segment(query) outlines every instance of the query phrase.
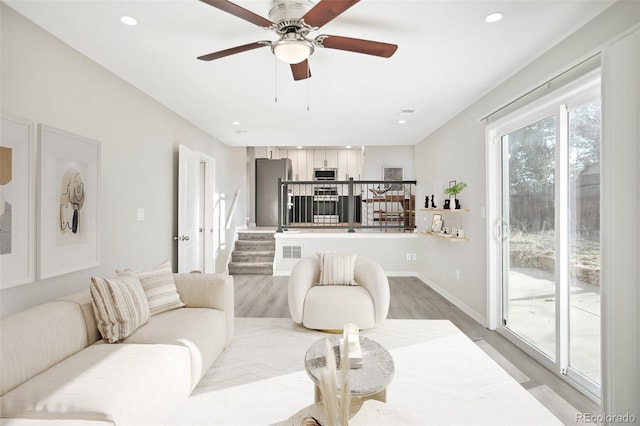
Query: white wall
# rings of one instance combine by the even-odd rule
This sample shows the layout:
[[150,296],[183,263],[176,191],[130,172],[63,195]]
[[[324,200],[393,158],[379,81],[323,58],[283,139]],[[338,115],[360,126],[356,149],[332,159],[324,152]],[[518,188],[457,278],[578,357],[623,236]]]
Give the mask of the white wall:
[[[603,369],[603,404],[608,414],[632,414],[640,418],[640,326],[640,315],[638,311],[640,304],[640,209],[640,173],[638,169],[640,162],[640,37],[640,28],[632,34],[608,46],[604,51],[602,80],[603,90],[603,116],[602,181],[603,207],[601,236],[603,248],[601,286],[603,318],[602,337]],[[623,204],[624,208],[606,208]]]
[[[486,244],[487,224],[481,214],[485,204],[485,124],[480,119],[545,81],[595,53],[603,51],[606,59],[608,49],[622,34],[640,26],[640,1],[619,1],[582,28],[555,46],[484,96],[416,146],[416,165],[425,165],[416,169],[418,201],[433,191],[434,181],[446,185],[447,180],[463,180],[469,184],[460,197],[464,206],[471,209],[464,226],[470,242],[454,244],[425,237],[422,244],[418,244],[419,256],[429,261],[418,264],[418,273],[448,295],[475,318],[487,319]],[[638,83],[619,81],[615,84],[606,84],[606,78],[638,79],[637,62],[632,71],[624,71],[631,64],[621,59],[630,52],[622,50],[616,53],[616,60],[603,61],[603,130],[603,162],[607,153],[618,152],[618,157],[602,169],[603,194],[607,192],[607,183],[610,179],[627,189],[604,195],[602,216],[603,234],[607,223],[618,225],[611,229],[627,232],[632,241],[625,239],[616,252],[627,250],[627,258],[606,261],[608,254],[603,253],[603,322],[607,327],[602,331],[621,330],[614,335],[603,336],[609,347],[603,347],[605,358],[603,388],[603,408],[609,413],[638,413],[640,373],[637,361],[640,357],[638,331],[628,324],[638,327],[637,306],[629,302],[638,300],[638,219],[640,215],[638,203],[630,194],[638,192],[637,157],[629,147],[638,145]],[[619,110],[635,104],[634,116],[624,120],[616,119],[607,105],[607,98]],[[610,266],[616,269],[617,282],[608,282],[607,270]],[[618,286],[614,301],[606,302],[610,286]],[[607,134],[620,134],[624,139],[615,138],[607,139]],[[455,278],[456,268],[461,268],[461,280]],[[625,47],[634,50],[637,58],[638,44]],[[423,223],[424,212],[417,217],[418,224]],[[609,305],[619,311],[607,312]],[[623,231],[624,224],[633,224]],[[618,244],[612,235],[611,244]],[[623,171],[613,172],[622,166]],[[611,208],[623,205],[623,209]],[[626,281],[620,286],[619,279]]]
[[[216,190],[226,197],[229,206],[237,189],[245,190],[245,149],[230,148],[215,140],[157,102],[36,26],[5,5],[1,3],[1,108],[3,112],[100,141],[102,158],[100,232],[101,265],[97,267],[4,290],[0,294],[0,313],[4,315],[88,287],[90,275],[112,276],[114,269],[128,267],[143,269],[152,267],[166,259],[176,260],[176,246],[172,239],[177,226],[177,146],[183,144],[216,158]],[[224,234],[225,243],[216,261],[216,270],[223,271],[236,225],[245,224],[246,204],[243,198],[238,206],[232,228]],[[137,222],[136,211],[140,206],[146,210],[146,220]]]
[[415,180],[414,163],[414,146],[366,146],[364,152],[364,166],[362,180],[378,180],[382,179],[382,166],[404,166],[404,180]]
[[290,231],[276,234],[276,253],[274,263],[274,275],[289,275],[293,267],[297,263],[298,259],[283,259],[282,252],[282,246],[302,246],[302,258],[325,252],[354,253],[365,256],[378,262],[389,276],[415,276],[415,270],[421,259],[407,260],[407,254],[416,253],[415,247],[417,239],[415,233],[383,233],[379,232],[333,233],[316,233]]

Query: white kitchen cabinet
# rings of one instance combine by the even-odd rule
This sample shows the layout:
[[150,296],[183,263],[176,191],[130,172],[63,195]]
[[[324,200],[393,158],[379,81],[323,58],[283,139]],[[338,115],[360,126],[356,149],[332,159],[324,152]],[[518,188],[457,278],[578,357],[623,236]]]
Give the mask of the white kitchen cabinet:
[[314,160],[313,159],[314,168],[338,168],[338,149],[317,149],[312,151]]
[[349,150],[338,150],[338,161],[337,165],[338,173],[338,177],[337,175],[338,180],[349,180],[347,179],[352,176],[346,176],[349,174],[348,163]]
[[325,167],[328,168],[337,168],[338,166],[338,150],[336,149],[327,149],[329,150],[325,150]]
[[320,168],[324,167],[325,154],[325,150],[309,150],[310,155],[313,159],[313,168]]
[[362,163],[362,151],[358,149],[352,150],[347,150],[347,172],[349,176],[354,178],[355,181],[361,179],[363,166]]
[[307,162],[307,153],[302,150],[297,150],[297,168],[298,180],[304,181],[311,180],[313,176],[308,173]]
[[276,159],[283,158],[289,158],[292,163],[292,174],[293,180],[308,181],[313,180],[313,172],[315,168],[337,168],[337,180],[347,180],[350,176],[357,180],[361,178],[363,167],[362,163],[363,159],[361,149],[286,149],[270,148],[271,152],[272,158]]
[[314,161],[314,150],[304,150],[303,149],[305,158],[306,166],[306,180],[310,180],[309,181],[313,180],[313,171],[315,166]]

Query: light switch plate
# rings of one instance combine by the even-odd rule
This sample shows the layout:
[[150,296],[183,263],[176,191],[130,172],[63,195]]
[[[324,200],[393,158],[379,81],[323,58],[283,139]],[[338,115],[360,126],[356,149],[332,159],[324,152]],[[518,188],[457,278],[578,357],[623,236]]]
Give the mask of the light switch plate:
[[140,221],[144,221],[145,219],[145,209],[143,208],[138,208],[137,211],[137,220]]

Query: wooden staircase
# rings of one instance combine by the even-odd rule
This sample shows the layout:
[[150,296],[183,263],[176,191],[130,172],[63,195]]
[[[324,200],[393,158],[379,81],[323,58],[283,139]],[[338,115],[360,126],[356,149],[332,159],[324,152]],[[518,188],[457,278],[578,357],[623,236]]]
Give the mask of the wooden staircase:
[[235,249],[232,253],[232,259],[228,266],[230,275],[273,275],[273,265],[275,254],[275,240],[273,231],[240,231],[235,245]]

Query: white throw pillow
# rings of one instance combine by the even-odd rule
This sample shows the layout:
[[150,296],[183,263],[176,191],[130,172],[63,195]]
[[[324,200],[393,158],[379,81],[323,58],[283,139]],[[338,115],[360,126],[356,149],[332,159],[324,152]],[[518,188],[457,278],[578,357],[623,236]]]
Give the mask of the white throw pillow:
[[114,343],[127,337],[140,326],[148,322],[150,315],[150,311],[146,296],[139,280],[134,276],[124,276],[113,279],[91,277],[91,283],[90,290],[96,324],[104,340],[109,343]]
[[324,253],[320,253],[319,256],[321,273],[319,285],[356,285],[354,274],[357,254],[346,254]]
[[178,294],[170,262],[167,260],[150,271],[143,272],[130,270],[116,271],[119,276],[134,276],[138,278],[146,295],[152,316],[173,309],[184,307],[185,305],[181,300]]

